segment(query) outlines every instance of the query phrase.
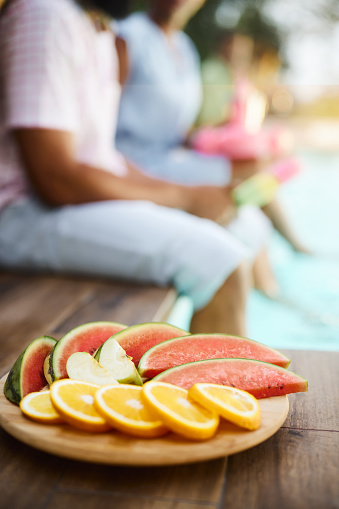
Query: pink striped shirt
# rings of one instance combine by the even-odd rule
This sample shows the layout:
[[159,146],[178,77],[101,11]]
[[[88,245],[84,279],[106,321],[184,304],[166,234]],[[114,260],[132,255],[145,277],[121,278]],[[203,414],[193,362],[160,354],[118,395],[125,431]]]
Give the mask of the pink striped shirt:
[[126,169],[123,157],[113,147],[120,94],[120,87],[117,80],[118,63],[114,42],[114,35],[110,32],[97,32],[89,18],[73,0],[12,0],[0,17],[0,208],[26,196],[31,192],[12,134],[13,128],[45,128],[71,132],[74,136],[77,161],[122,175]]

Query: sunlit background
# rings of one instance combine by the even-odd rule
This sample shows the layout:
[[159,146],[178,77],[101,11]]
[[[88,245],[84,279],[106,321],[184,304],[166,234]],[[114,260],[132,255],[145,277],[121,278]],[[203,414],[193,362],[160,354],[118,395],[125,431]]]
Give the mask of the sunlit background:
[[[284,86],[294,99],[294,108],[299,112],[315,112],[333,117],[339,114],[339,54],[337,50],[339,46],[339,4],[334,0],[277,0],[209,0],[190,22],[187,29],[204,58],[209,49],[209,41],[215,28],[235,29],[267,44],[267,50],[277,50],[277,55],[280,60],[280,67],[277,79],[277,85]],[[272,68],[277,63],[272,60]],[[290,103],[286,101],[287,111]],[[267,51],[267,61],[270,56]]]
[[[270,257],[281,288],[281,297],[275,302],[254,291],[251,296],[249,307],[249,333],[252,338],[279,348],[339,350],[339,143],[339,3],[334,0],[208,0],[189,22],[185,29],[196,45],[203,61],[211,56],[216,32],[234,31],[242,35],[234,53],[238,60],[244,57],[244,36],[253,43],[248,75],[266,100],[264,124],[279,123],[291,133],[294,141],[294,152],[302,163],[302,173],[280,188],[279,197],[300,239],[311,250],[311,255],[297,253],[275,232],[269,246]],[[194,4],[198,4],[200,0],[187,0]]]

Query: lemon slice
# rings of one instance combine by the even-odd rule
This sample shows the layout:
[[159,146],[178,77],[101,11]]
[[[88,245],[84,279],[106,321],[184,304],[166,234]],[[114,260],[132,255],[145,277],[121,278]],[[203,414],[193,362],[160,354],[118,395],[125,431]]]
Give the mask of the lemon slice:
[[26,395],[20,402],[20,408],[23,413],[28,417],[33,420],[40,423],[53,424],[62,423],[63,421],[61,417],[52,404],[49,390],[45,390],[41,392],[33,392]]
[[215,412],[205,408],[188,397],[188,390],[164,382],[150,381],[144,385],[142,390],[146,401],[167,427],[176,433],[187,438],[198,440],[203,440],[212,437],[215,433],[219,423],[219,417]]
[[82,430],[93,432],[104,432],[112,428],[101,415],[97,411],[94,405],[94,397],[96,392],[100,386],[87,382],[70,379],[62,379],[53,383],[50,387],[51,400],[56,409],[67,423]]
[[150,409],[146,406],[142,397],[142,388],[138,386],[128,385],[114,385],[101,387],[95,394],[95,405],[99,413],[115,428],[125,433],[139,437],[150,438],[161,436],[168,432],[168,428],[166,428],[162,421],[158,419]]
[[256,398],[247,392],[231,387],[208,383],[196,383],[189,389],[188,393],[191,398],[207,408],[215,411],[223,418],[241,427],[251,430],[259,428],[261,421],[261,416],[260,407]]

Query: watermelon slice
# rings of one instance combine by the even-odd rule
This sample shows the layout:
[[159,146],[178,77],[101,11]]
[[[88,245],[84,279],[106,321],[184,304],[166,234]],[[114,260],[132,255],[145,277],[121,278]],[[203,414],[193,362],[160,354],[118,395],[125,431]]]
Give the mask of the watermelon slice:
[[153,347],[144,354],[139,363],[138,370],[140,375],[145,378],[152,378],[162,372],[173,367],[195,361],[216,358],[243,358],[260,360],[274,364],[285,368],[289,365],[290,361],[287,357],[272,348],[255,341],[246,338],[221,334],[191,334],[193,335],[170,339]]
[[15,362],[9,373],[4,386],[4,393],[7,399],[19,405],[21,399],[29,393],[39,391],[44,388],[47,384],[43,369],[44,360],[56,343],[56,339],[49,336],[43,336],[36,339],[28,345]]
[[49,383],[62,378],[68,378],[66,367],[67,361],[71,354],[78,352],[86,352],[92,354],[109,338],[114,334],[126,328],[127,326],[119,323],[106,321],[101,321],[84,324],[73,329],[59,340],[51,351],[45,364],[45,376]]
[[227,359],[209,359],[185,364],[166,370],[152,379],[173,384],[183,388],[188,389],[198,382],[212,383],[234,387],[249,392],[258,399],[289,394],[289,393],[304,392],[308,390],[308,382],[300,376],[286,369],[276,365],[256,360],[231,358]]
[[163,322],[150,322],[132,326],[116,334],[114,337],[125,351],[127,355],[131,357],[135,365],[138,366],[140,360],[146,351],[157,344],[167,340],[181,336],[189,335],[190,333],[184,330]]

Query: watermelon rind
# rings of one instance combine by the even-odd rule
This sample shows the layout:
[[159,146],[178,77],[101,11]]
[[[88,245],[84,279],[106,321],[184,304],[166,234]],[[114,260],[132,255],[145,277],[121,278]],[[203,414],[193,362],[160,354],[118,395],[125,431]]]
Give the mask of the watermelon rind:
[[[161,342],[178,337],[190,335],[190,332],[184,330],[165,322],[147,322],[128,327],[114,335],[115,338],[130,357],[132,357],[134,363],[137,366],[143,354],[152,347]],[[156,330],[157,334],[156,338],[150,339],[147,335],[148,330],[152,335]],[[134,345],[130,343],[134,341]]]
[[[7,377],[4,387],[4,394],[8,400],[16,404],[19,404],[21,400],[25,395],[23,389],[23,383],[24,369],[27,364],[36,353],[47,346],[51,350],[57,342],[55,338],[45,335],[33,340],[21,353],[13,365]],[[40,371],[41,387],[37,387],[36,391],[41,389],[48,383],[44,379],[43,366],[37,364],[35,368]]]
[[[258,360],[239,358],[221,358],[217,359],[209,359],[183,364],[169,369],[161,373],[153,378],[154,381],[162,381],[188,389],[196,383],[216,383],[222,385],[229,385],[248,392],[254,395],[257,399],[283,395],[298,392],[306,392],[308,389],[308,381],[303,377],[291,371],[276,365]],[[226,379],[227,374],[226,370],[218,380],[215,376],[216,368],[220,363],[225,365],[241,361],[244,363],[243,367],[247,365],[255,364],[263,368],[268,368],[276,375],[280,374],[284,377],[289,377],[290,381],[294,382],[294,386],[287,390],[285,384],[280,382],[272,381],[270,385],[259,387],[255,387],[256,379],[249,380],[246,376],[243,370],[239,371],[243,379],[242,383],[234,383]],[[187,374],[191,368],[200,367],[198,366],[210,367],[208,376],[201,377],[197,374],[196,379],[192,380],[192,376],[189,382],[185,381],[185,370]]]
[[[235,355],[229,356],[223,355],[223,358],[250,358],[254,360],[260,360],[278,365],[284,368],[288,367],[290,363],[290,359],[277,350],[270,347],[262,343],[245,337],[218,333],[205,333],[203,334],[195,334],[169,339],[154,346],[147,350],[140,360],[138,367],[139,375],[145,378],[151,378],[159,373],[153,373],[157,370],[156,366],[150,366],[150,361],[155,353],[157,353],[163,349],[165,353],[162,359],[166,359],[169,353],[168,349],[173,345],[182,343],[182,351],[184,351],[186,341],[203,339],[206,344],[209,339],[230,339],[243,344],[257,348],[267,353],[268,352],[272,354],[272,360],[275,356],[278,362],[273,362],[268,359],[264,359],[258,355],[257,357],[249,357],[242,355]],[[197,359],[188,359],[186,363],[191,362],[195,362],[211,358],[217,358],[212,356],[208,356],[209,354],[201,349],[201,358]],[[178,365],[183,363],[179,361]],[[170,369],[172,366],[165,369]]]
[[[66,363],[69,356],[78,351],[85,351],[88,353],[93,354],[101,344],[115,333],[128,327],[125,325],[117,322],[103,321],[99,321],[95,322],[90,322],[76,327],[70,331],[60,339],[50,353],[49,357],[47,378],[49,379],[49,384],[61,378],[67,378]],[[111,331],[108,331],[106,336],[99,341],[94,339],[90,347],[85,347],[85,341],[81,337],[92,331],[111,328]],[[114,330],[118,327],[118,331]]]

